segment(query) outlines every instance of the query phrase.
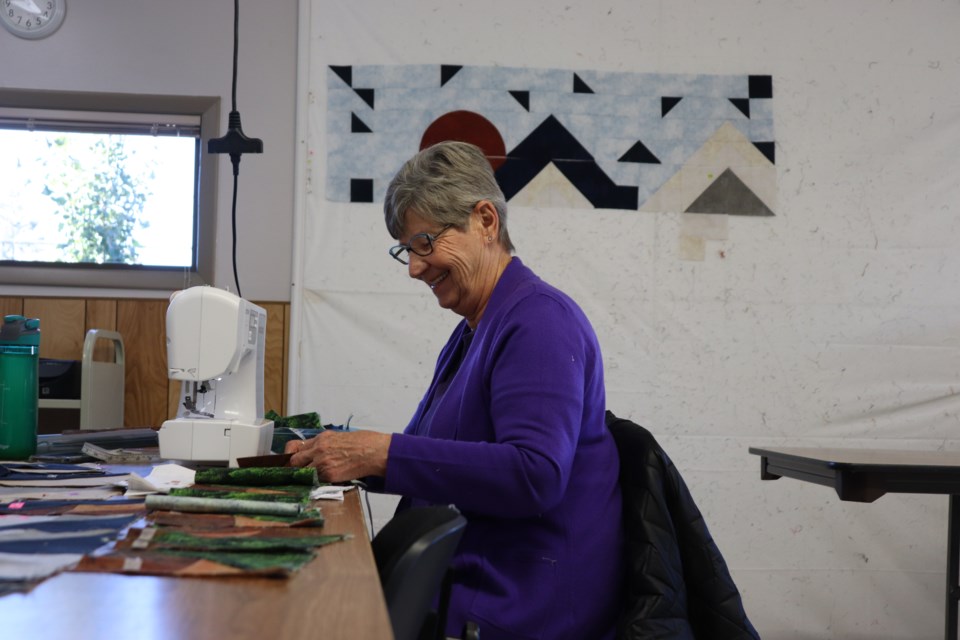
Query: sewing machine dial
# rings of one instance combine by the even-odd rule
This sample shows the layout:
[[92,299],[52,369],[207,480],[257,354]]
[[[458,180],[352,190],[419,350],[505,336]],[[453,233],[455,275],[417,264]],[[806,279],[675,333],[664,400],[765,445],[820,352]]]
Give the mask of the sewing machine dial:
[[6,29],[18,37],[30,39],[38,39],[46,37],[53,33],[61,26],[65,17],[67,0],[0,0],[0,21]]

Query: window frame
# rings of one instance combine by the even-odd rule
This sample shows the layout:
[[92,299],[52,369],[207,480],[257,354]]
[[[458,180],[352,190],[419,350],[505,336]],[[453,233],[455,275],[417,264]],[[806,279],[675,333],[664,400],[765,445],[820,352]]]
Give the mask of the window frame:
[[175,290],[214,282],[216,236],[218,155],[206,153],[205,141],[218,136],[221,102],[220,97],[105,93],[28,90],[0,88],[0,107],[36,111],[38,120],[51,111],[96,112],[101,120],[107,114],[117,114],[117,122],[122,122],[133,114],[168,114],[172,116],[200,116],[200,131],[199,172],[196,199],[195,233],[197,238],[193,267],[178,267],[106,264],[91,265],[77,264],[0,264],[0,283],[7,285],[25,285],[94,288],[155,289]]

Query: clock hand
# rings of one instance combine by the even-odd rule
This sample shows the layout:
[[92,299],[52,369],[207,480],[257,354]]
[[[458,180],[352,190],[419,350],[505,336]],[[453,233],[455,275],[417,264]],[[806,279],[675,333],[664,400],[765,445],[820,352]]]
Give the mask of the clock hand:
[[24,10],[37,15],[41,15],[42,11],[36,4],[33,0],[10,0],[10,3]]

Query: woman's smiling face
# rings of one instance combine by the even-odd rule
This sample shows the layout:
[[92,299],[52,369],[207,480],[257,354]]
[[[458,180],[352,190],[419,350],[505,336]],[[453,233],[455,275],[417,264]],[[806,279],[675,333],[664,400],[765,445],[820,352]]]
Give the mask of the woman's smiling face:
[[464,229],[451,227],[441,233],[442,228],[413,211],[407,211],[405,218],[404,232],[399,239],[401,243],[407,243],[415,234],[426,233],[434,237],[432,253],[424,257],[408,251],[408,275],[429,285],[440,306],[463,316],[471,326],[475,327],[480,318],[499,275],[495,265],[498,252],[486,233],[478,211],[485,203],[481,202],[474,208]]

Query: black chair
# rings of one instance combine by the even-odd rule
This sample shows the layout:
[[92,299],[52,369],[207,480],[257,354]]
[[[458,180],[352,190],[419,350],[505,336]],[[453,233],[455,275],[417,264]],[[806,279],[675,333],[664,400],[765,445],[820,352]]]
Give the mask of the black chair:
[[[375,536],[371,542],[394,634],[396,640],[443,639],[451,579],[449,568],[451,559],[465,530],[466,520],[455,508],[443,506],[410,507],[396,514]],[[435,600],[439,606],[434,611]]]

